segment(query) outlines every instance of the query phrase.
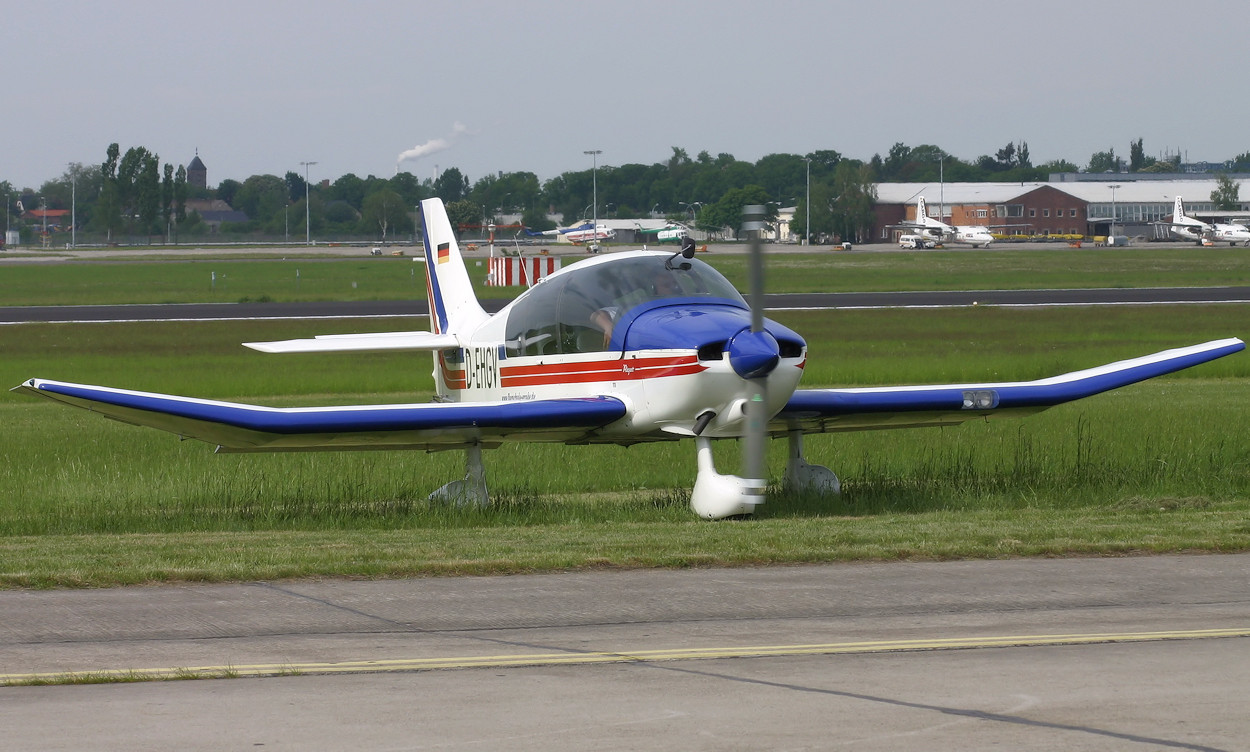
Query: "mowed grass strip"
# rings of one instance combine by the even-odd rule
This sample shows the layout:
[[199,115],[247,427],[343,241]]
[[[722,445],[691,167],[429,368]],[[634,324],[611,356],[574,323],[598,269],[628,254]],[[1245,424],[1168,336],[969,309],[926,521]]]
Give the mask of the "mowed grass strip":
[[[1017,244],[980,251],[944,250],[913,252],[855,252],[769,253],[766,245],[766,287],[771,292],[814,292],[977,289],[1114,288],[1250,285],[1250,271],[1245,249],[1148,246],[1114,249],[1040,250]],[[0,267],[0,305],[72,305],[138,303],[214,303],[280,301],[425,299],[424,265],[409,258],[306,259],[252,259],[189,257],[185,261],[83,262],[8,264]],[[521,288],[487,287],[485,252],[466,253],[466,264],[480,298],[512,298]],[[744,253],[702,253],[698,257],[719,269],[742,290],[748,287]],[[566,265],[586,257],[584,253],[561,256]]]
[[[741,524],[694,521],[686,506],[695,471],[693,446],[679,442],[623,448],[510,445],[484,453],[495,505],[485,510],[448,508],[425,501],[429,491],[464,473],[462,452],[216,455],[208,445],[101,419],[90,413],[3,391],[0,403],[0,585],[39,587],[312,576],[381,576],[534,571],[583,567],[743,565],[834,560],[1247,550],[1250,522],[1250,358],[1242,355],[1020,419],[968,424],[957,428],[871,432],[807,437],[808,458],[838,471],[846,491],[839,497],[794,496],[775,486],[755,519]],[[1077,309],[796,312],[777,317],[810,338],[806,386],[1029,379],[1219,337],[1245,334],[1250,305]],[[425,322],[198,322],[171,324],[24,325],[0,328],[0,378],[9,386],[31,375],[274,405],[424,401],[429,398],[431,361],[427,355],[274,356],[248,351],[237,342],[347,331],[418,328]],[[722,471],[737,470],[740,446],[731,440],[715,445]],[[775,481],[783,473],[785,442],[771,442],[769,468]]]

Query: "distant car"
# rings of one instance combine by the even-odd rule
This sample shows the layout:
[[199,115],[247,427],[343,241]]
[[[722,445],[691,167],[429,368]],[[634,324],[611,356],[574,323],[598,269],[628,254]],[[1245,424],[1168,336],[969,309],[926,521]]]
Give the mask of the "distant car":
[[905,234],[900,236],[899,241],[900,247],[908,249],[935,248],[935,242],[918,235]]
[[370,249],[370,255],[375,256],[379,256],[383,255],[382,248],[375,246]]

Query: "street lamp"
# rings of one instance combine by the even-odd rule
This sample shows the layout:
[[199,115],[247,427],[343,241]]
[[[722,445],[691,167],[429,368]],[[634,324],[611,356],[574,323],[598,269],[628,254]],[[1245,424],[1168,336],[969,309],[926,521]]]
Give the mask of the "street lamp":
[[72,190],[71,194],[72,198],[71,209],[71,247],[76,249],[76,174],[74,171],[74,163],[69,164],[71,179]]
[[310,245],[310,216],[309,197],[308,168],[319,163],[315,161],[305,161],[300,163],[305,169],[305,190],[306,194],[305,198],[306,210],[306,245]]
[[1115,192],[1122,184],[1110,184],[1107,186],[1111,189],[1112,195],[1112,211],[1110,229],[1110,244],[1114,244],[1114,239],[1115,235],[1114,231],[1117,212],[1116,211],[1116,203]]
[[804,245],[810,245],[810,209],[811,203],[810,198],[810,169],[811,157],[805,157],[804,160],[806,164],[806,208],[805,212],[806,226],[804,240]]
[[597,224],[597,156],[603,152],[597,148],[592,150],[586,150],[582,153],[592,156],[592,212],[593,216],[592,223],[592,239],[593,247],[597,250],[598,245]]

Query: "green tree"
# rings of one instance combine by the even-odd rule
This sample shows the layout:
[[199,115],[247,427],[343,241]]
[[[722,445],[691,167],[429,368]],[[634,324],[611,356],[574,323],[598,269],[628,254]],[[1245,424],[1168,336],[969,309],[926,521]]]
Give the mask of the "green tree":
[[284,176],[284,181],[286,185],[288,198],[291,203],[299,201],[303,199],[307,196],[306,189],[307,184],[304,177],[293,171],[287,171]]
[[413,210],[421,200],[427,197],[427,193],[417,178],[411,172],[399,172],[388,181],[390,188],[399,194],[409,209]]
[[236,180],[230,179],[222,180],[217,189],[217,198],[223,201],[233,209],[237,209],[236,201],[238,193],[242,187],[242,183]]
[[866,233],[871,231],[875,218],[874,207],[878,196],[871,169],[861,165],[857,166],[849,162],[842,162],[836,171],[833,188],[836,197],[831,208],[833,230],[844,240],[863,241]]
[[143,149],[143,155],[136,192],[137,209],[141,226],[146,234],[156,228],[158,219],[160,215],[160,165],[158,155]]
[[458,168],[453,167],[443,171],[434,181],[433,186],[434,193],[446,203],[462,201],[468,197],[470,186],[468,178],[462,174]]
[[[245,213],[249,218],[263,224],[268,222],[281,212],[287,205],[288,196],[286,182],[277,175],[252,175],[240,187],[235,197],[234,208]],[[305,218],[302,210],[299,215],[301,221]]]
[[1006,146],[996,152],[995,157],[995,161],[996,165],[999,170],[1006,170],[1016,166],[1016,145],[1010,141]]
[[1234,211],[1240,209],[1239,188],[1239,183],[1225,173],[1220,173],[1217,178],[1217,186],[1210,195],[1210,200],[1214,203],[1217,210],[1226,211]]
[[111,143],[107,149],[106,158],[100,167],[101,181],[101,190],[96,212],[93,218],[94,224],[105,232],[107,241],[113,242],[114,234],[121,230],[121,198],[119,194],[118,178],[117,174],[120,152],[118,143]]
[[[821,181],[812,183],[810,201],[805,198],[797,204],[795,213],[790,225],[791,232],[801,238],[810,227],[811,241],[834,234],[833,206],[837,197],[830,183]],[[871,173],[871,166],[860,165],[865,169]],[[807,212],[809,203],[811,209],[810,222]]]
[[363,205],[364,198],[366,194],[366,188],[364,180],[352,173],[347,173],[333,182],[330,186],[328,194],[331,199],[345,202],[358,211]]
[[381,239],[386,240],[388,233],[412,231],[411,218],[403,198],[389,187],[374,192],[365,198],[362,213],[364,225],[371,229],[379,231]]
[[160,198],[161,214],[168,233],[172,227],[172,221],[174,213],[174,167],[166,162],[163,169],[163,178],[161,183]]
[[447,203],[445,207],[450,221],[458,236],[462,225],[469,226],[480,226],[482,219],[482,207],[474,202],[466,200]]
[[186,221],[186,205],[188,190],[187,172],[185,166],[179,165],[175,173],[174,188],[175,218],[178,223]]
[[879,173],[882,181],[892,181],[901,178],[905,167],[911,160],[911,148],[900,142],[896,142],[890,149],[886,157],[881,163]]
[[743,218],[743,207],[749,205],[764,205],[766,209],[764,221],[775,226],[777,219],[777,206],[771,199],[767,190],[761,186],[749,185],[743,187],[730,189],[715,203],[702,207],[698,215],[698,228],[713,233],[727,232],[732,238],[738,238],[742,230]]
[[1139,137],[1136,141],[1130,142],[1129,172],[1138,172],[1150,167],[1155,164],[1156,160],[1151,157],[1147,157],[1144,152],[1143,139]]
[[1073,163],[1062,159],[1056,159],[1038,166],[1037,169],[1046,173],[1074,173],[1079,171],[1079,167]]
[[536,209],[529,209],[524,212],[521,221],[524,226],[529,229],[535,231],[544,231],[556,229],[556,223],[547,218],[545,213]]
[[1115,172],[1119,172],[1120,164],[1120,160],[1115,157],[1114,149],[1110,149],[1104,152],[1097,152],[1092,155],[1087,167],[1087,172],[1094,173]]

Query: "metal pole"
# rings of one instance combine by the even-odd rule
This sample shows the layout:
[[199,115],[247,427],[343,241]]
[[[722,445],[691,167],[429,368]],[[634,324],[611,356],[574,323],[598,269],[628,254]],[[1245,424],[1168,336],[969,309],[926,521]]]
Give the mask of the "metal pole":
[[597,226],[597,156],[602,153],[602,150],[585,150],[583,154],[592,155],[592,199],[593,203],[592,210],[592,241],[594,249],[597,251],[598,247]]
[[305,167],[305,190],[306,194],[305,198],[306,210],[306,245],[311,245],[310,234],[310,217],[309,194],[309,166],[319,164],[315,161],[307,161],[299,163]]
[[806,209],[805,213],[806,225],[804,241],[805,246],[810,246],[810,208],[811,204],[810,197],[810,166],[811,158],[808,157],[803,160],[806,162]]
[[1116,205],[1115,190],[1122,186],[1118,184],[1110,184],[1108,187],[1112,190],[1112,212],[1110,228],[1110,244],[1114,244],[1114,232],[1116,216]]
[[76,249],[76,176],[72,171],[72,164],[71,166],[72,197],[71,232],[71,247]]

